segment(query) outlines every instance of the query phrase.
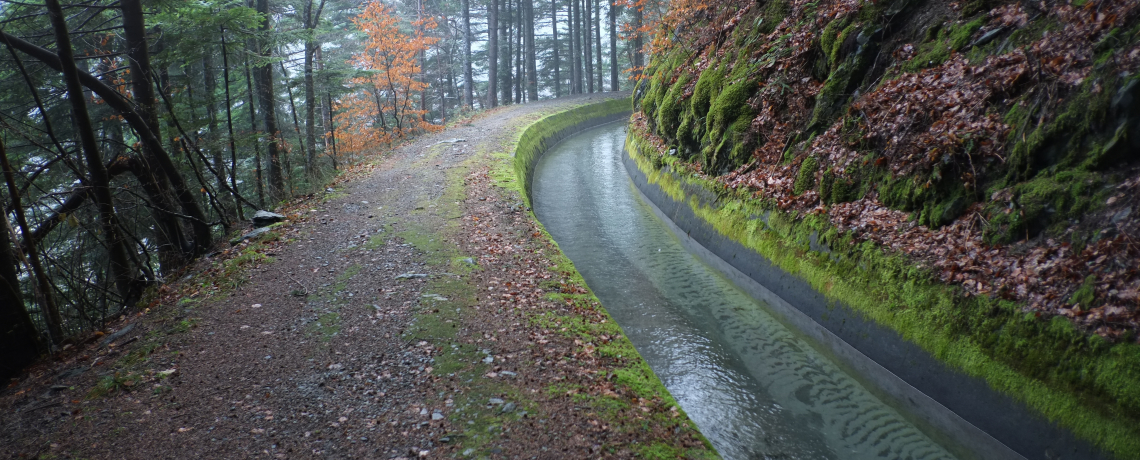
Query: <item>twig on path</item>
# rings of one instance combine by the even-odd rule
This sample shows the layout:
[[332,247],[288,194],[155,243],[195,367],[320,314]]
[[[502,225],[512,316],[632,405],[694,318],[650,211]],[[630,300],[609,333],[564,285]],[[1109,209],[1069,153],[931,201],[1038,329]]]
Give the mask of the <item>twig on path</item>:
[[287,276],[293,281],[302,287],[303,292],[307,295],[308,294],[313,291],[310,288],[295,278],[293,277],[291,273],[286,273]]

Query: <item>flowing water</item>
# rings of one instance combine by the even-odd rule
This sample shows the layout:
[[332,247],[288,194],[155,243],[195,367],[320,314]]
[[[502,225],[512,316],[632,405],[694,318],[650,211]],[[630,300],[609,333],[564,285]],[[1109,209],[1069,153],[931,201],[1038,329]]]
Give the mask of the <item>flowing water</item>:
[[725,459],[940,459],[954,457],[776,319],[766,310],[767,306],[746,294],[688,252],[666,224],[658,219],[630,181],[622,163],[626,127],[612,123],[565,140],[545,155],[536,167],[533,183],[533,202],[536,215],[580,271],[585,280],[687,414]]

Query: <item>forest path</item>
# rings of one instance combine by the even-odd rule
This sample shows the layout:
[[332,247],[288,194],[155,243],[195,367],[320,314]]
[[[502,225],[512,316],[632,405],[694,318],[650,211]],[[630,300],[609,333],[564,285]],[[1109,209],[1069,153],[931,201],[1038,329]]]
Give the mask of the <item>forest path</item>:
[[[418,138],[373,162],[321,199],[308,200],[288,210],[289,220],[266,237],[198,264],[210,268],[171,286],[166,302],[114,325],[116,329],[132,328],[102,349],[97,341],[37,367],[1,395],[0,445],[12,446],[12,458],[327,458],[473,457],[538,458],[630,457],[647,445],[664,442],[671,449],[704,449],[688,419],[670,414],[660,398],[633,398],[633,416],[621,409],[602,414],[572,396],[581,388],[614,394],[610,378],[631,359],[596,360],[592,346],[539,326],[548,314],[575,316],[585,323],[606,324],[604,313],[547,301],[541,287],[572,281],[552,272],[547,247],[515,193],[491,185],[496,153],[510,152],[522,128],[542,116],[613,96],[593,95],[498,108],[445,130]],[[211,282],[238,286],[211,295]],[[668,414],[649,424],[642,415],[655,411]],[[551,383],[572,389],[564,393],[549,390]],[[249,270],[227,269],[242,259]]]

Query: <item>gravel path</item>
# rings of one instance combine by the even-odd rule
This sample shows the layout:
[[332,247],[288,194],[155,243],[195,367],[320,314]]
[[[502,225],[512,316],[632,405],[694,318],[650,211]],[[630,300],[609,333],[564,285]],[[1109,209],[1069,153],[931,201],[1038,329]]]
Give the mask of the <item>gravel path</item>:
[[[501,108],[412,142],[349,174],[324,196],[301,201],[287,208],[289,220],[258,242],[246,243],[202,261],[185,278],[166,287],[151,308],[110,325],[124,334],[93,338],[36,367],[0,393],[0,458],[451,458],[566,458],[629,457],[653,451],[673,455],[711,455],[685,416],[675,411],[667,394],[639,387],[627,376],[640,365],[640,357],[602,352],[605,348],[631,350],[619,330],[569,275],[556,269],[557,251],[537,228],[515,193],[495,186],[495,153],[506,152],[523,126],[544,115],[603,97],[596,95]],[[564,293],[567,301],[551,301],[548,292]]]

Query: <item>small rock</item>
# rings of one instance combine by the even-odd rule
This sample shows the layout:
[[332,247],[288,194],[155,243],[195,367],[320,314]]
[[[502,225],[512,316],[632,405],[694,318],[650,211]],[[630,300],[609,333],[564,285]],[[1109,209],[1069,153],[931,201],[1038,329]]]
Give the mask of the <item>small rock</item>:
[[512,377],[518,376],[517,375],[517,373],[510,371],[500,371],[499,373],[505,376]]
[[237,238],[230,240],[230,245],[235,245],[239,244],[244,241],[250,240],[268,232],[270,228],[264,227],[260,227],[245,234]]
[[433,421],[437,420],[441,420],[445,418],[445,416],[439,412],[433,412],[431,417]]
[[134,328],[134,324],[129,324],[118,331],[114,333],[109,335],[100,342],[99,346],[100,348],[104,347],[108,345],[122,337],[128,333]]
[[481,361],[486,364],[490,364],[494,362],[494,358],[491,356],[487,356]]
[[512,402],[508,402],[502,407],[501,412],[504,413],[508,413],[513,412],[516,408],[516,404]]
[[426,408],[422,408],[420,412],[420,415],[428,415],[428,410]]
[[1123,209],[1115,214],[1112,219],[1112,224],[1117,224],[1126,219],[1130,215],[1132,210],[1131,206],[1130,206]]
[[462,453],[463,456],[470,456],[475,453],[475,449],[473,448],[466,448]]
[[251,220],[255,227],[265,227],[285,220],[287,216],[263,210],[258,210],[253,216]]
[[504,400],[500,398],[490,398],[489,401],[490,404],[495,405],[503,404]]
[[421,278],[425,278],[429,276],[428,274],[416,273],[406,273],[395,276],[394,279],[404,279]]

